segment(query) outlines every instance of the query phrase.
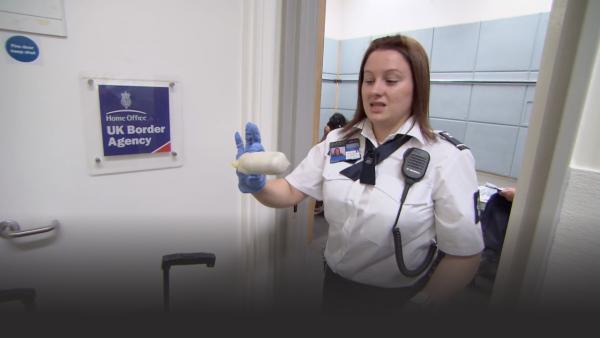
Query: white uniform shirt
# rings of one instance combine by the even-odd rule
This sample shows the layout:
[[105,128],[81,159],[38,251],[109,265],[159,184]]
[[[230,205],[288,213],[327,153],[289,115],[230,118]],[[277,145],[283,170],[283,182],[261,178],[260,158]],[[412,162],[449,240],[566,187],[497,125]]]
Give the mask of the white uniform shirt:
[[[410,188],[399,218],[398,227],[401,233],[405,265],[409,269],[415,269],[424,261],[431,243],[435,241],[440,250],[451,255],[464,256],[477,254],[484,249],[481,226],[476,220],[476,194],[478,187],[473,156],[468,149],[460,150],[436,134],[437,142],[426,142],[417,123],[410,129],[414,121],[411,117],[397,132],[389,136],[385,141],[394,137],[397,133],[408,134],[413,137],[386,159],[376,166],[376,182],[374,186],[361,184],[359,180],[354,181],[339,173],[353,164],[345,162],[330,163],[329,144],[342,139],[341,128],[330,132],[325,140],[312,148],[305,159],[285,178],[293,187],[318,200],[323,200],[325,208],[325,217],[330,226],[325,251],[325,259],[333,271],[346,278],[360,283],[382,287],[395,287],[410,286],[421,277],[406,277],[400,272],[396,263],[392,231],[404,186],[404,178],[401,172],[404,152],[413,146],[422,149],[430,153],[430,161],[424,178]],[[361,161],[364,157],[365,137],[378,147],[370,122],[366,119],[354,125],[362,131],[349,138],[359,138]]]

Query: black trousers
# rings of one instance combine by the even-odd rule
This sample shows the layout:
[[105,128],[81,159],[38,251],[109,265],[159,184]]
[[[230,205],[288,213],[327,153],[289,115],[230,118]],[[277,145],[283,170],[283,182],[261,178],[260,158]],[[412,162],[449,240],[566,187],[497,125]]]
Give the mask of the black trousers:
[[329,266],[325,263],[325,274],[323,286],[323,298],[322,309],[325,314],[333,315],[340,314],[391,314],[401,312],[404,304],[420,290],[424,287],[429,275],[421,279],[412,286],[408,287],[394,288],[384,288],[367,285],[359,283],[346,279],[332,271]]

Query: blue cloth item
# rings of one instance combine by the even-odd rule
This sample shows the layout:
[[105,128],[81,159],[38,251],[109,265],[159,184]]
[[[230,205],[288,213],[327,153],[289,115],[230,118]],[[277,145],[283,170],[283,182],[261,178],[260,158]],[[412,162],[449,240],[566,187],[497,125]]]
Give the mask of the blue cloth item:
[[508,201],[498,193],[494,193],[489,199],[481,215],[481,223],[485,246],[486,251],[490,250],[499,256],[502,251],[505,236],[512,206],[512,202]]
[[512,202],[508,201],[498,193],[494,193],[488,200],[482,213],[480,219],[485,247],[481,259],[480,265],[477,272],[477,275],[493,281],[495,279],[506,233],[508,223],[512,206]]
[[[237,149],[236,160],[244,153],[265,151],[261,143],[260,133],[258,128],[255,124],[248,122],[245,127],[245,146],[238,131],[235,134],[235,140]],[[250,175],[242,173],[236,170],[237,175],[239,180],[238,185],[239,190],[243,193],[255,193],[263,189],[266,183],[266,176],[263,174],[256,174]]]

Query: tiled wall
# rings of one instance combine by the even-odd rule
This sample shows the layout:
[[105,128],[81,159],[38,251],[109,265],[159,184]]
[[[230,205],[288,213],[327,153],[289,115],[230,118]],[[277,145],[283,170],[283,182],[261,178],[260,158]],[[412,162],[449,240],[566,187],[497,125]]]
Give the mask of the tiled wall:
[[[431,78],[430,121],[434,128],[448,131],[470,147],[476,159],[477,169],[504,176],[517,177],[521,162],[533,100],[548,19],[548,12],[526,16],[402,32],[418,40],[426,50],[430,58]],[[362,56],[373,36],[346,40],[336,40],[326,39],[324,51],[323,84],[320,127],[321,131],[332,113],[338,111],[351,119],[357,103],[357,80]]]

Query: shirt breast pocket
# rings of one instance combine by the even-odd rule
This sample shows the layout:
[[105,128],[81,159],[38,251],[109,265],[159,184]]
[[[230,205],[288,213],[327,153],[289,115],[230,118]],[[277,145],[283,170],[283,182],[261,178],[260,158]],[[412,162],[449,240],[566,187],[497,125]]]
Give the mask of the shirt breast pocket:
[[[377,177],[377,184],[374,189],[376,189],[394,201],[399,205],[405,185],[403,179],[386,175],[381,175],[381,177]],[[412,185],[409,189],[404,205],[433,205],[432,196],[432,188],[428,181],[421,181]]]
[[332,164],[327,164],[323,171],[323,197],[325,216],[329,223],[343,224],[349,214],[348,205],[348,195],[354,181],[339,173],[341,171],[350,166],[351,164],[344,162],[340,162]]

